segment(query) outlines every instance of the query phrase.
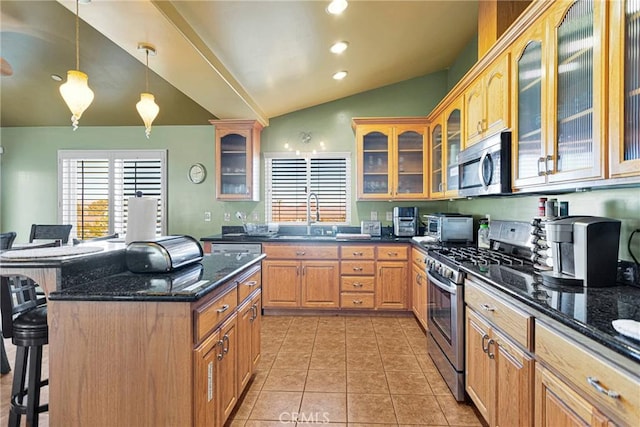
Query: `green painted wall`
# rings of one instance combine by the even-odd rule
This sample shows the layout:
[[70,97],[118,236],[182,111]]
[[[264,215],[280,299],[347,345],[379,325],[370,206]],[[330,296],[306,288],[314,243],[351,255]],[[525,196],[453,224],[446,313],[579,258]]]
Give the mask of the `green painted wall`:
[[477,61],[478,59],[478,40],[477,36],[474,36],[465,47],[448,70],[448,87],[450,91],[458,82]]

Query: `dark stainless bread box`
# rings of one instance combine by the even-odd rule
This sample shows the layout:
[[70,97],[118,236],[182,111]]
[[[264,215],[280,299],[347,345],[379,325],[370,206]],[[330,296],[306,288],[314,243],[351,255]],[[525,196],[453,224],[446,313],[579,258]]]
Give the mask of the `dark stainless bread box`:
[[165,273],[176,269],[202,260],[203,256],[202,249],[198,241],[189,236],[165,236],[149,241],[132,242],[126,247],[125,256],[127,267],[131,272],[138,273]]

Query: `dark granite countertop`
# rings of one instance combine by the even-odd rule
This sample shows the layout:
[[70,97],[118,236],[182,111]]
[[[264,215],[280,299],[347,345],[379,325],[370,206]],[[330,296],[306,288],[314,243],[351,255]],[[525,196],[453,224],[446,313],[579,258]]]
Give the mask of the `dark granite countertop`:
[[201,262],[182,268],[170,273],[132,273],[128,271],[77,284],[49,294],[49,299],[54,300],[99,301],[173,301],[180,302],[197,300],[222,285],[235,275],[261,261],[265,256],[261,254],[206,254]]
[[640,288],[635,286],[616,286],[600,288],[594,287],[550,287],[543,284],[539,275],[534,274],[531,267],[511,267],[498,265],[478,266],[467,263],[462,266],[466,272],[557,321],[577,331],[637,363],[640,363],[640,341],[620,335],[613,327],[611,321],[618,319],[629,319],[640,321]]

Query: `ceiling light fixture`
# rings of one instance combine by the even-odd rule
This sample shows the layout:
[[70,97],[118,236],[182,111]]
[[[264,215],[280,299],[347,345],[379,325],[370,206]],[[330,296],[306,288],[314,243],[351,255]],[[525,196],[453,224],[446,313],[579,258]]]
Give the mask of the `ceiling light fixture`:
[[349,43],[346,41],[339,41],[334,44],[330,47],[330,51],[335,54],[339,54],[345,51],[348,47]]
[[347,0],[333,0],[329,5],[327,8],[327,12],[330,14],[337,15],[341,14],[347,7],[348,5]]
[[67,71],[67,81],[60,86],[59,90],[65,102],[72,113],[71,120],[74,132],[78,127],[78,123],[81,116],[86,109],[92,102],[94,98],[94,93],[88,86],[88,76],[79,70],[79,5],[78,0],[76,0],[76,20],[75,18],[76,34],[75,40],[76,46],[76,69]]
[[340,72],[336,72],[332,77],[336,80],[341,80],[345,78],[347,76],[348,72],[346,71],[338,71]]
[[144,50],[146,53],[146,68],[145,72],[146,92],[141,93],[141,99],[136,105],[137,110],[143,120],[145,127],[145,133],[147,138],[150,138],[151,126],[153,121],[159,113],[159,106],[155,103],[153,94],[149,93],[149,89],[148,72],[149,68],[148,63],[148,58],[150,53],[155,56],[156,52],[155,47],[147,43],[138,43],[138,50]]

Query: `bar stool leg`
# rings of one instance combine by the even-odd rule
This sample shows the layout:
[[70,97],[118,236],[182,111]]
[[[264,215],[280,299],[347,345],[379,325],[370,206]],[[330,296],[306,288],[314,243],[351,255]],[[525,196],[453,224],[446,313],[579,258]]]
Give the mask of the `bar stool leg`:
[[[13,400],[13,396],[20,395],[24,386],[26,377],[26,371],[28,356],[27,348],[20,346],[16,346],[16,360],[14,370],[14,374],[11,397]],[[9,423],[9,427],[18,427],[20,423],[21,415],[13,409],[13,404],[10,412]],[[15,403],[22,404],[22,400],[21,398]]]
[[33,346],[28,348],[30,353],[27,395],[27,425],[31,427],[38,427],[39,417],[38,409],[40,401],[41,366],[42,358],[42,346]]

